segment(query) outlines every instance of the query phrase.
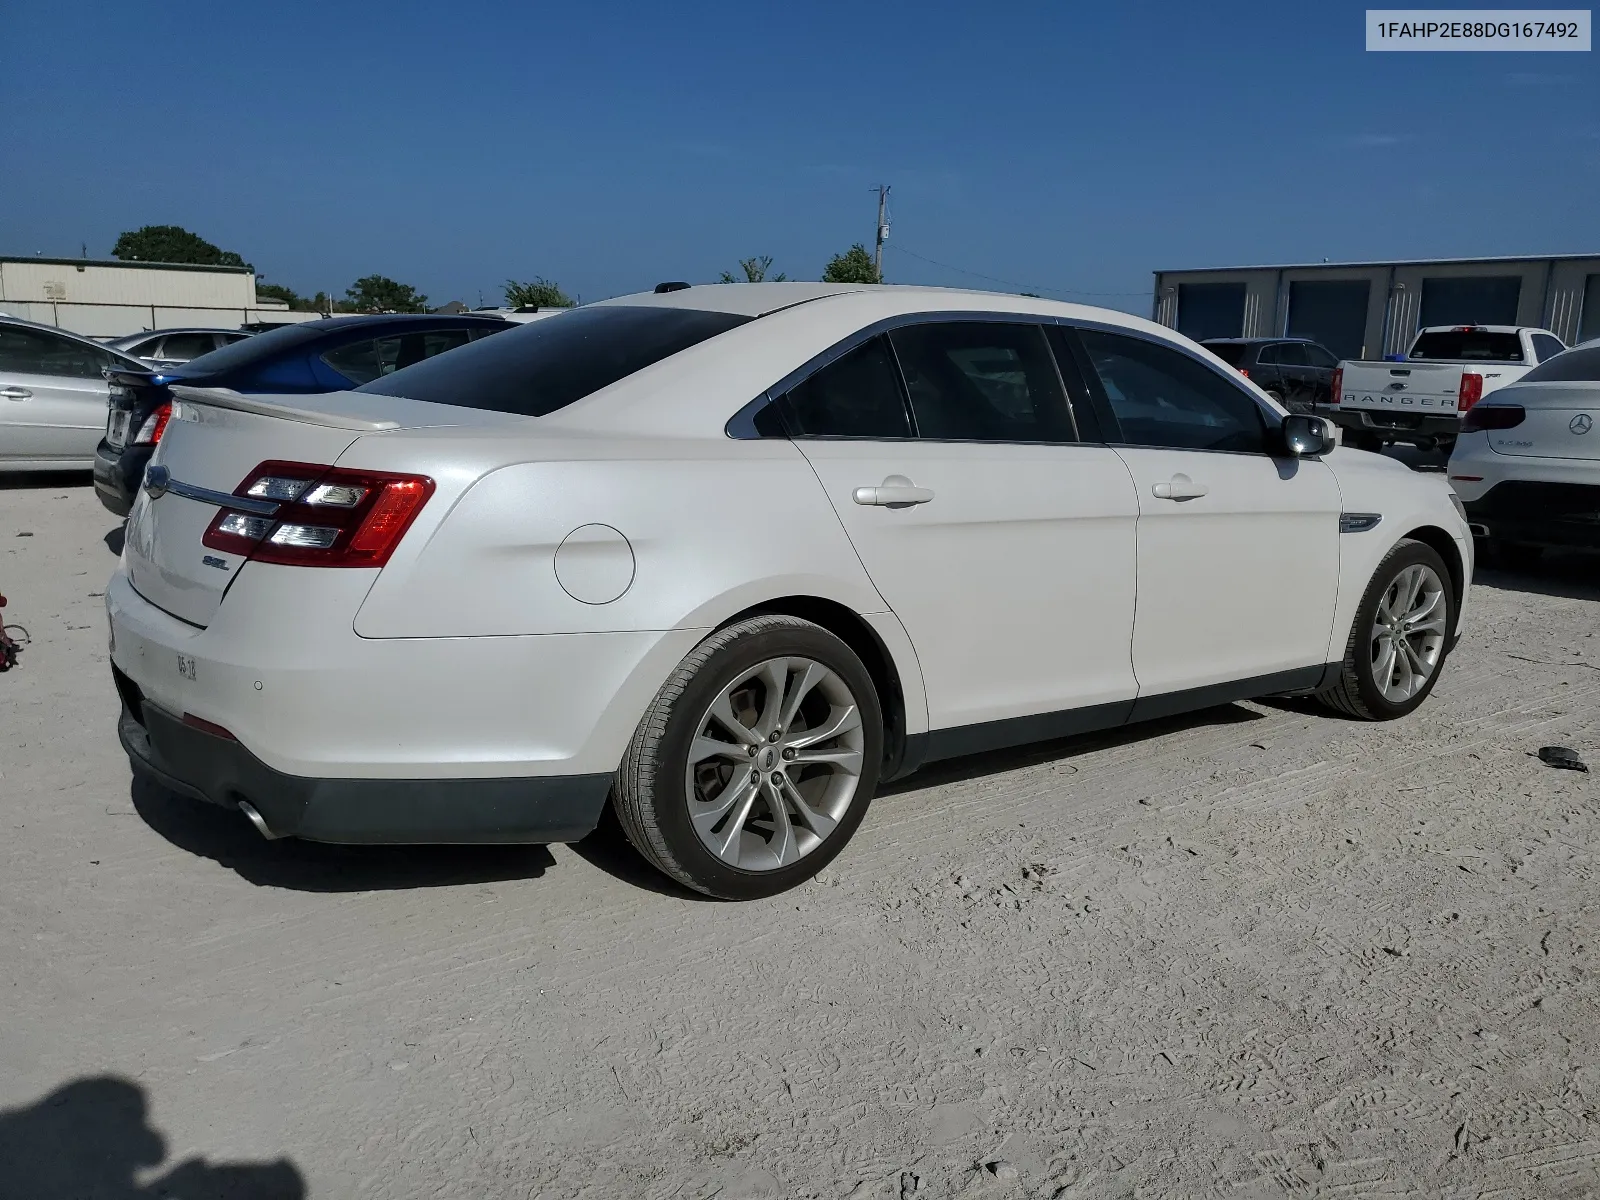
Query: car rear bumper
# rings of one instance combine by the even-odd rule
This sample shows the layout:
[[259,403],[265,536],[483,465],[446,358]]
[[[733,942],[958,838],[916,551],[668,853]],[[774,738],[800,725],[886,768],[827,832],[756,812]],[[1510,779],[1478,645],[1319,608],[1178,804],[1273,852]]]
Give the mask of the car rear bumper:
[[1457,413],[1418,414],[1372,410],[1325,404],[1316,406],[1315,413],[1325,417],[1346,430],[1377,435],[1391,440],[1408,441],[1415,439],[1436,440],[1455,437],[1459,434],[1461,421]]
[[227,807],[253,809],[266,836],[355,844],[546,843],[578,841],[597,826],[610,787],[611,775],[599,774],[523,778],[405,779],[308,778],[274,771],[235,740],[194,727],[140,696],[136,684],[112,667],[124,703],[117,732],[134,770],[182,795]]
[[128,516],[146,467],[155,448],[142,446],[117,449],[103,438],[97,448],[92,468],[93,480],[97,495],[103,506],[116,515]]
[[1513,480],[1496,483],[1478,498],[1464,502],[1470,524],[1477,536],[1504,541],[1555,547],[1600,550],[1600,485]]

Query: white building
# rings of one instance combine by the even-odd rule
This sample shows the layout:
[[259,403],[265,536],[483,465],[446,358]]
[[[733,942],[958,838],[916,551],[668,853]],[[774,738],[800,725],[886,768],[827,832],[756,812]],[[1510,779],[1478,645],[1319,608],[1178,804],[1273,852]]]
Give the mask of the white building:
[[257,301],[255,274],[248,268],[61,258],[0,256],[0,312],[91,336],[110,337],[151,329],[190,326],[232,328],[255,322],[290,323],[319,318],[317,313],[290,312],[281,302]]

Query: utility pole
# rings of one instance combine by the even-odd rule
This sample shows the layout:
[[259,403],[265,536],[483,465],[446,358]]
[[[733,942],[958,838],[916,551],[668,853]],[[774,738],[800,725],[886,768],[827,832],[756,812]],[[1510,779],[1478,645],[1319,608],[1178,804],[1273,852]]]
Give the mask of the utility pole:
[[874,264],[879,283],[884,282],[881,263],[883,246],[888,237],[889,231],[886,208],[890,187],[886,185],[879,185],[876,189],[878,196],[877,224],[876,228]]

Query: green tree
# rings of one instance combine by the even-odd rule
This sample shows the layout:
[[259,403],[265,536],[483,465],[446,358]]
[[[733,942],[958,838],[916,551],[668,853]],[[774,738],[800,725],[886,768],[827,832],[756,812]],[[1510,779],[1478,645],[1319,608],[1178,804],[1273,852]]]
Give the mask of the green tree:
[[285,285],[262,282],[258,277],[256,288],[257,299],[269,299],[281,301],[293,310],[299,309],[308,302]]
[[828,263],[822,275],[822,281],[832,283],[853,283],[876,284],[882,281],[871,256],[862,243],[857,242],[844,254],[834,256]]
[[542,277],[537,277],[529,282],[519,282],[507,279],[504,290],[507,305],[511,307],[550,307],[567,308],[574,307],[576,302],[562,291],[557,284]]
[[726,284],[741,282],[757,283],[769,281],[776,282],[787,281],[787,274],[781,273],[768,277],[773,260],[772,256],[760,256],[740,260],[739,265],[745,278],[741,280],[729,272],[723,271],[718,282]]
[[360,312],[423,312],[427,297],[417,292],[412,286],[376,274],[360,278],[345,291],[349,309]]
[[146,226],[120,234],[112,250],[113,257],[127,261],[243,267],[254,268],[235,252],[223,250],[188,230],[174,225]]

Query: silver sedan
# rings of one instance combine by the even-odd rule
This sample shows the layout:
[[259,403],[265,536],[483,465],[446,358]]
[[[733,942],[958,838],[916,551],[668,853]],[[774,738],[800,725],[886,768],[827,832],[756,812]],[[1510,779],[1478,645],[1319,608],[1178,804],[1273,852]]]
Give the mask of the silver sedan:
[[52,327],[12,318],[0,318],[0,472],[26,470],[89,469],[108,417],[108,385],[102,373],[108,368],[149,369],[136,359],[88,339]]

